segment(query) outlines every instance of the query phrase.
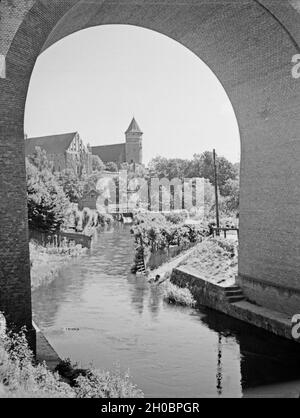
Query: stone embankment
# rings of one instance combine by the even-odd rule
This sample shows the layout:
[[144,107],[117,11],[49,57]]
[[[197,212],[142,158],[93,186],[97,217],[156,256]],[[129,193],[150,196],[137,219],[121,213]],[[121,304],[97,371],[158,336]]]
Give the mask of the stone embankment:
[[[189,288],[198,305],[205,306],[216,310],[235,318],[271,332],[275,335],[289,339],[292,339],[291,328],[291,319],[288,315],[265,308],[254,304],[246,300],[241,293],[240,289],[234,285],[228,286],[226,282],[218,284],[211,281],[202,276],[195,270],[187,266],[183,266],[174,269],[171,276],[171,282],[178,287]],[[228,292],[237,293],[237,301],[230,300]]]

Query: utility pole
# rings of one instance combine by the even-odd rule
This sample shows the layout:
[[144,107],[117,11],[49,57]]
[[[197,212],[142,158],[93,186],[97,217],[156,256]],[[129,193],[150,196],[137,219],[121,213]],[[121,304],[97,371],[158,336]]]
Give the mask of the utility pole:
[[218,189],[218,175],[216,159],[216,152],[214,148],[213,153],[213,159],[214,169],[215,187],[215,196],[216,214],[217,232],[218,237],[220,234],[220,229],[219,231],[220,225],[219,212],[219,208]]

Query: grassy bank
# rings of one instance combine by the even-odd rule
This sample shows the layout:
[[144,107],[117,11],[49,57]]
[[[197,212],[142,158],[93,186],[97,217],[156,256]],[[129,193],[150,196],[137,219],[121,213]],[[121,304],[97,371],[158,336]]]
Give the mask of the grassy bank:
[[[28,347],[24,332],[17,334],[3,334],[0,338],[0,398],[112,398],[130,398],[143,397],[143,393],[132,383],[128,374],[123,374],[117,370],[114,372],[108,372],[96,370],[76,370],[68,361],[60,366],[61,374],[57,372],[53,373],[49,371],[45,364],[37,364],[34,362],[33,355]],[[72,372],[72,378],[63,376],[63,369],[66,373],[66,369]]]
[[[165,281],[157,283],[162,287],[164,300],[169,303],[185,306],[194,307],[196,303],[191,292],[188,288],[181,288],[170,282],[171,274],[171,270],[175,267],[184,267],[201,275],[208,280],[217,283],[226,283],[231,286],[234,282],[238,267],[238,245],[237,241],[231,241],[220,238],[207,238],[186,255],[180,262],[179,260],[176,266],[167,263],[164,270],[157,270],[157,274]],[[168,267],[169,271],[165,271]]]
[[87,251],[79,245],[66,244],[60,247],[49,246],[45,247],[39,245],[31,241],[30,246],[31,274],[32,291],[40,286],[50,283],[58,277],[60,269],[69,262]]
[[195,250],[178,265],[183,266],[195,271],[206,279],[215,282],[226,281],[229,283],[233,283],[238,271],[238,240],[230,240],[222,238],[208,238],[196,245]]

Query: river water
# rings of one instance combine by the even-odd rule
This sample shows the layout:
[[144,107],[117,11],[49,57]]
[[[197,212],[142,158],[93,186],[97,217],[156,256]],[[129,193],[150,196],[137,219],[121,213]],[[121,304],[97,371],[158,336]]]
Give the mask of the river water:
[[147,283],[145,279],[131,275],[130,270],[134,255],[134,243],[128,227],[119,225],[107,231],[100,232],[90,252],[62,270],[59,278],[50,284],[40,288],[33,293],[34,318],[37,323],[61,358],[69,358],[83,367],[93,366],[102,369],[121,368],[122,372],[129,370],[133,380],[147,397],[240,397],[263,385],[300,379],[299,346],[205,308],[198,310],[169,305],[163,302],[160,289]]

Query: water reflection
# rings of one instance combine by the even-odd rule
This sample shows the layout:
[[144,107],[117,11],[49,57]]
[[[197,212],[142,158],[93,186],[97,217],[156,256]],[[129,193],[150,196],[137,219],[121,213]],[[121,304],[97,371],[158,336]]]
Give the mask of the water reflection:
[[[111,230],[100,233],[90,253],[62,270],[59,278],[51,284],[36,291],[33,296],[34,315],[37,322],[61,357],[69,357],[86,367],[92,362],[97,367],[111,369],[118,361],[125,370],[129,368],[134,380],[147,396],[171,397],[232,396],[240,397],[246,389],[269,383],[285,381],[300,377],[299,346],[286,341],[226,316],[204,308],[197,310],[167,305],[162,300],[160,287],[149,286],[145,279],[129,274],[133,259],[134,243],[127,227],[118,226]],[[68,332],[67,328],[80,330]]]
[[208,325],[210,329],[219,332],[220,339],[234,336],[237,343],[239,344],[241,356],[241,379],[242,388],[246,389],[261,385],[271,384],[300,378],[300,349],[299,345],[291,341],[276,336],[272,334],[217,312],[212,312],[207,309],[206,314],[200,321]]
[[221,396],[223,392],[222,381],[223,377],[222,364],[222,336],[219,332],[218,337],[218,347],[217,366],[217,386],[216,384],[218,395]]

